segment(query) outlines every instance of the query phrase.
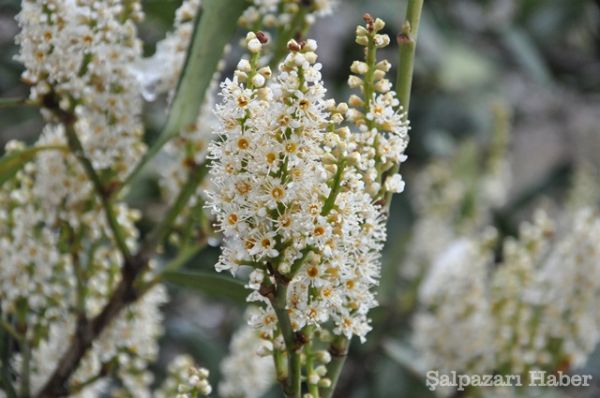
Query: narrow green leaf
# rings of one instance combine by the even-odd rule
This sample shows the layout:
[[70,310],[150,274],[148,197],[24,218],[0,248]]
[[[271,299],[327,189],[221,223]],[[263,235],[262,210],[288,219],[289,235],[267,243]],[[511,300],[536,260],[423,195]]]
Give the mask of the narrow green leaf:
[[165,272],[161,275],[163,280],[185,288],[191,289],[207,295],[219,298],[227,298],[237,303],[244,303],[248,293],[241,281],[225,276],[205,272],[185,271],[175,271],[171,272]]
[[38,152],[45,150],[63,150],[66,148],[55,146],[37,146],[10,153],[1,158],[0,159],[0,187],[6,182],[15,176],[27,163],[33,159]]
[[201,16],[197,20],[185,63],[167,121],[160,135],[128,178],[126,184],[137,174],[150,159],[154,157],[165,144],[185,127],[195,123],[200,107],[205,98],[207,90],[223,54],[225,46],[231,39],[237,28],[237,22],[243,11],[247,6],[247,0],[204,0]]

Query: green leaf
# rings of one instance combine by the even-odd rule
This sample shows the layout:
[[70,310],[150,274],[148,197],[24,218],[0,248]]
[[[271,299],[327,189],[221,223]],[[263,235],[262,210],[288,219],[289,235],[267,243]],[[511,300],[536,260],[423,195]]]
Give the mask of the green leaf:
[[45,150],[52,150],[63,149],[65,148],[41,146],[33,147],[9,153],[0,159],[0,187],[6,182],[12,178],[30,161],[35,157],[36,153]]
[[245,303],[248,292],[241,281],[225,276],[205,272],[185,271],[174,271],[172,272],[165,272],[161,275],[163,280],[179,286],[191,289],[207,295],[219,298],[227,298],[237,303]]
[[219,63],[223,55],[224,49],[237,29],[237,22],[242,13],[247,6],[247,0],[204,0],[202,14],[197,18],[192,39],[166,124],[159,136],[128,178],[126,183],[130,181],[143,167],[171,138],[175,136],[185,127],[195,123],[198,113],[207,93],[208,88]]

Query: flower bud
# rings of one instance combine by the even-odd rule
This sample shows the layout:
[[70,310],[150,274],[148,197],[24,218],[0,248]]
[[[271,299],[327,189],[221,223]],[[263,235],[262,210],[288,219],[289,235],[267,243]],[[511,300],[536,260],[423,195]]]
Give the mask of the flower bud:
[[353,75],[351,75],[348,80],[348,84],[350,88],[358,88],[362,86],[363,82],[364,81],[357,76]]
[[258,53],[262,49],[262,45],[260,41],[258,39],[254,38],[249,41],[247,45],[248,50],[252,53]]
[[369,42],[369,40],[367,36],[357,36],[355,40],[356,43],[363,46],[368,46]]
[[258,71],[259,74],[263,76],[267,79],[271,77],[272,76],[272,72],[270,67],[268,66],[267,66],[260,68]]
[[364,104],[363,99],[358,96],[354,94],[352,94],[349,99],[349,105],[356,108],[358,107],[362,107]]
[[357,26],[355,34],[357,37],[362,36],[367,36],[369,32],[368,31],[364,26],[358,25],[360,26]]
[[367,64],[363,62],[359,61],[354,61],[351,66],[350,70],[354,73],[359,74],[365,74],[367,73],[369,69]]
[[255,74],[252,78],[252,84],[257,88],[263,87],[265,83],[265,77],[260,74]]
[[246,59],[241,59],[238,64],[237,67],[238,70],[245,72],[250,72],[252,68],[251,67],[250,62]]
[[304,54],[305,59],[311,64],[313,64],[317,61],[318,55],[314,52],[311,51]]
[[390,41],[389,35],[385,34],[376,34],[374,37],[374,42],[376,47],[379,48],[383,48],[389,45]]
[[377,32],[381,31],[385,26],[385,22],[381,19],[380,18],[376,18],[376,19],[373,26],[374,26],[374,31]]
[[387,60],[383,60],[376,64],[376,69],[385,72],[389,72],[390,68],[391,70],[391,65]]
[[305,43],[305,44],[303,48],[304,51],[313,52],[317,50],[318,46],[317,47],[317,42],[313,39],[308,39]]

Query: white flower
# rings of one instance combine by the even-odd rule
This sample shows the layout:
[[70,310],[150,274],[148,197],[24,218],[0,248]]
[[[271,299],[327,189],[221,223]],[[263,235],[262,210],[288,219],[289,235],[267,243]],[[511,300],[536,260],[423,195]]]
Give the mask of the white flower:
[[405,182],[400,174],[394,174],[386,179],[385,182],[385,187],[386,191],[396,193],[400,193],[404,191],[405,186]]

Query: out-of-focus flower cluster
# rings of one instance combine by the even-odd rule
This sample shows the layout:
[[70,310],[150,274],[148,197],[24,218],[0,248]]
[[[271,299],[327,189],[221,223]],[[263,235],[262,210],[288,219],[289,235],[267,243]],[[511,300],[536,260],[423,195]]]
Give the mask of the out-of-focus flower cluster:
[[208,396],[212,393],[212,388],[208,380],[209,373],[207,369],[203,368],[198,368],[195,364],[193,358],[187,355],[179,355],[169,364],[167,377],[155,395],[158,398],[196,398]]
[[508,112],[499,104],[494,111],[494,129],[488,151],[481,152],[475,143],[470,141],[459,146],[453,155],[436,159],[417,175],[413,183],[414,201],[417,218],[413,231],[413,236],[407,250],[407,256],[402,265],[401,273],[407,280],[417,280],[425,274],[430,266],[454,240],[458,236],[475,236],[483,232],[492,221],[493,211],[505,205],[508,199],[511,177],[507,149],[508,145],[509,117]]
[[[222,360],[221,365],[222,381],[219,385],[219,395],[228,398],[260,398],[273,384],[275,380],[275,373],[273,361],[271,355],[273,348],[271,342],[260,337],[260,331],[245,324],[233,335],[230,344],[230,354]],[[246,321],[256,312],[256,308],[250,307],[245,314]]]
[[[489,217],[478,218],[475,228],[454,229],[450,226],[445,240],[436,243],[437,252],[428,253],[430,266],[421,271],[424,277],[419,289],[420,308],[415,317],[413,341],[421,356],[424,367],[446,372],[526,374],[530,370],[556,371],[582,366],[599,342],[600,319],[592,303],[600,299],[600,252],[597,243],[600,238],[600,218],[597,211],[598,197],[596,185],[584,167],[579,167],[566,207],[552,220],[546,211],[538,210],[531,221],[522,223],[517,237],[508,237],[503,241],[499,264],[493,264],[497,256],[496,231],[489,224]],[[493,203],[480,196],[471,208],[485,209],[485,203]],[[465,194],[459,190],[458,198]],[[452,203],[447,200],[438,203]]]
[[307,1],[289,0],[251,0],[252,5],[245,11],[240,20],[240,24],[247,29],[252,30],[263,27],[268,28],[281,27],[289,29],[294,25],[299,18],[301,24],[311,25],[317,16],[329,15],[338,2],[337,0],[311,0]]
[[[251,324],[260,329],[264,337],[275,338],[279,333],[277,317],[268,292],[283,281],[287,286],[286,308],[293,330],[299,331],[309,325],[320,327],[332,320],[335,334],[364,337],[370,329],[367,313],[376,303],[373,290],[379,276],[379,256],[385,236],[383,208],[377,202],[386,191],[381,182],[385,173],[401,162],[407,142],[407,129],[393,92],[383,82],[387,63],[376,63],[375,50],[390,42],[388,37],[379,33],[384,21],[369,19],[366,27],[358,30],[358,40],[370,55],[366,62],[365,80],[352,86],[361,89],[362,99],[352,101],[360,110],[326,99],[316,52],[317,44],[314,40],[288,42],[288,54],[274,75],[270,69],[259,65],[260,53],[266,37],[249,33],[245,42],[252,57],[240,60],[234,79],[223,82],[221,94],[224,100],[217,107],[219,137],[211,146],[211,177],[214,187],[209,193],[210,206],[225,237],[223,253],[216,269],[234,273],[242,266],[252,267],[249,286],[253,291],[248,300],[264,303],[259,315],[252,317]],[[359,127],[355,134],[350,130],[353,125]]]
[[[29,365],[31,392],[36,393],[43,386],[70,345],[79,318],[97,316],[120,281],[123,259],[107,221],[99,198],[75,154],[68,149],[67,130],[71,128],[83,147],[83,152],[107,186],[122,179],[145,151],[140,117],[142,101],[136,79],[130,68],[142,55],[135,24],[142,16],[139,2],[114,0],[90,1],[26,0],[17,19],[21,28],[17,41],[21,48],[17,58],[25,65],[24,80],[32,86],[31,99],[41,103],[47,124],[34,147],[38,152],[36,158],[0,189],[0,298],[2,319],[21,334],[28,352],[15,358],[15,370],[26,361]],[[162,333],[162,316],[158,308],[167,301],[166,290],[159,285],[113,320],[82,360],[69,385],[72,396],[95,396],[110,387],[109,379],[100,376],[115,376],[129,393],[141,397],[150,396],[151,375],[147,365],[156,359],[158,348],[157,339]],[[134,225],[140,214],[116,200],[112,205],[127,247],[134,251],[139,235]],[[9,156],[25,149],[22,143],[12,142],[6,148]]]

